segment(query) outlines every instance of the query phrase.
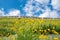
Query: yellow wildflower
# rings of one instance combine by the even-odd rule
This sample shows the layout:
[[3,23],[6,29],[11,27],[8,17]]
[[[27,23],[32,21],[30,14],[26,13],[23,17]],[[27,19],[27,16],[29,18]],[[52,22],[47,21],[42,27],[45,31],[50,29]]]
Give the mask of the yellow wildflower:
[[50,31],[50,29],[47,30]]
[[14,27],[12,27],[11,30],[16,30],[16,28]]
[[10,35],[9,38],[11,40],[16,40],[16,37],[14,35]]
[[46,36],[42,34],[42,35],[39,36],[39,38],[46,39],[48,37]]
[[54,30],[51,31],[55,34],[60,34]]
[[17,32],[17,33],[21,33],[21,35],[23,31],[23,27],[20,27]]
[[48,31],[44,30],[45,33]]
[[43,30],[40,31],[43,32]]
[[43,30],[38,30],[41,32]]
[[36,28],[35,31],[37,31]]
[[44,20],[41,20],[37,21],[41,24],[43,21]]
[[58,40],[58,38],[54,38],[54,40]]
[[55,29],[55,27],[52,28]]
[[18,22],[19,21],[16,21],[16,25]]

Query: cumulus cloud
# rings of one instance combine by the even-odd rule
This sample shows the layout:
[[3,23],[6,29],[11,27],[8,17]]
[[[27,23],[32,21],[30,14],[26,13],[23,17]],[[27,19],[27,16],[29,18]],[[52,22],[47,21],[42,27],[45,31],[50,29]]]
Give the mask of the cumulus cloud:
[[26,13],[26,16],[33,16],[32,8],[33,9],[32,5],[30,5],[30,7],[28,3],[24,9]]
[[[41,8],[40,7],[41,5],[37,2],[33,0],[29,0],[23,9],[26,13],[26,16],[32,16],[36,13],[40,11],[45,11]],[[39,5],[40,5],[40,6],[39,7]]]
[[14,9],[8,10],[10,11],[6,14],[3,7],[2,9],[1,7],[0,12],[0,16],[20,16],[20,10]]
[[[60,7],[59,3],[60,5],[60,0],[51,0],[51,4],[49,4],[50,0],[27,0],[27,4],[26,2],[24,9],[23,7],[24,12],[26,12],[26,16],[34,16],[35,12],[36,14],[40,13],[40,14],[39,15],[35,15],[35,16],[40,17],[45,17],[56,18],[60,17],[59,13],[60,15],[60,12],[57,11],[60,11]],[[4,8],[1,8],[0,11],[0,16],[21,16],[23,16],[19,14],[21,13],[20,10],[16,9],[13,9],[9,10],[7,14],[5,15]],[[52,11],[48,6],[48,5],[52,5],[53,9]],[[41,13],[39,12],[43,12]]]
[[52,3],[51,3],[54,9],[56,10],[60,10],[60,0],[52,0]]
[[2,9],[4,8],[0,9],[0,16],[4,16],[4,9]]
[[35,0],[35,1],[40,3],[44,5],[47,5],[48,4],[50,0]]
[[51,10],[47,8],[43,14],[39,15],[39,17],[43,17],[54,18],[58,18],[59,15],[57,11],[53,10],[52,12]]
[[[49,4],[50,0],[44,0],[46,1],[42,0],[28,0],[27,3],[23,9],[26,13],[26,16],[33,16],[36,12],[38,14],[39,11],[42,11],[42,15],[41,13],[38,17],[47,17],[54,18],[58,18],[59,16],[58,12],[56,10],[60,10],[60,4],[59,6],[60,0],[52,0],[52,2],[53,3]],[[55,10],[52,10],[46,5],[52,5],[54,9]],[[32,4],[33,4],[33,5],[32,6]],[[44,8],[46,9],[43,9]]]
[[49,14],[50,10],[48,9],[46,9],[44,13],[38,16],[41,17],[49,17],[50,13]]
[[9,11],[7,15],[6,13],[6,16],[20,16],[20,10],[13,9]]

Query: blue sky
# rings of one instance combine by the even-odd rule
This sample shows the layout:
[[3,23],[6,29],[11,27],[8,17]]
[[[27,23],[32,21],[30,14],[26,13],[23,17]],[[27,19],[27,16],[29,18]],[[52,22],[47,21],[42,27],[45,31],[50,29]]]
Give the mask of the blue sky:
[[60,18],[60,6],[59,3],[60,5],[60,0],[44,0],[46,1],[42,0],[0,0],[0,16],[28,16],[41,17],[47,17],[56,18]]

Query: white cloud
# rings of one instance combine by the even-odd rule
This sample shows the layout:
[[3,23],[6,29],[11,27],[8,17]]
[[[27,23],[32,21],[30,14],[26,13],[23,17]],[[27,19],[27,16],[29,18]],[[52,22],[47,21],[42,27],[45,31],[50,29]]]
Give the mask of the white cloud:
[[32,9],[33,11],[33,6],[31,4],[29,7],[29,4],[27,4],[24,9],[26,13],[27,16],[32,16],[33,14]]
[[0,16],[4,16],[4,10],[3,9],[4,8],[0,9]]
[[[33,16],[33,14],[39,12],[41,10],[42,11],[44,10],[39,7],[39,3],[32,0],[29,0],[23,9],[26,13],[26,16]],[[37,5],[34,6],[32,5],[33,3]],[[40,4],[40,6],[41,6],[41,5]]]
[[50,10],[50,9],[47,8],[43,14],[39,15],[39,17],[49,17],[50,13],[49,14]]
[[50,13],[50,17],[53,18],[58,18],[59,15],[57,11],[51,11]]
[[[38,13],[39,11],[42,11],[44,13],[39,15],[38,17],[50,17],[50,18],[58,18],[59,16],[58,12],[56,10],[59,10],[60,9],[60,6],[59,3],[60,3],[60,0],[52,0],[52,3],[51,4],[52,4],[52,6],[53,6],[54,10],[52,12],[47,5],[48,5],[50,0],[29,0],[29,1],[27,1],[27,3],[23,9],[26,12],[26,16],[33,16],[34,13]],[[42,6],[45,8],[45,10],[41,8]],[[35,6],[32,5],[33,3],[35,3]],[[41,6],[40,4],[42,4]],[[34,12],[32,10],[34,10]],[[57,9],[55,10],[55,9]]]
[[9,11],[7,15],[6,13],[6,16],[20,16],[20,10],[13,9]]
[[47,5],[48,4],[50,0],[34,0],[44,5]]
[[[41,14],[37,17],[48,17],[55,18],[60,17],[57,11],[58,10],[59,12],[60,8],[60,4],[59,6],[60,2],[60,0],[52,0],[51,6],[52,5],[54,9],[53,11],[50,10],[48,6],[47,6],[50,0],[28,0],[27,3],[23,9],[26,13],[26,16],[34,16],[34,14],[39,12],[40,10],[41,12],[42,10],[43,14]],[[0,16],[16,16],[20,16],[20,10],[14,9],[9,10],[9,12],[5,15],[4,12],[5,14],[4,9],[5,8],[1,8],[0,11]],[[42,7],[46,8],[44,9],[40,8]],[[35,4],[35,6],[31,5],[34,4]],[[40,5],[41,4],[43,5]]]
[[52,0],[52,3],[51,3],[54,9],[59,10],[60,10],[60,0]]
[[10,11],[6,14],[3,7],[2,9],[1,7],[0,12],[0,16],[20,16],[20,10],[14,9],[8,10]]
[[42,10],[37,6],[35,6],[35,7],[31,5],[29,5],[25,7],[24,10],[26,12],[26,16],[33,16],[33,14],[39,12],[39,10]]
[[53,10],[52,12],[51,10],[47,8],[43,14],[39,15],[39,17],[43,17],[54,18],[58,18],[59,15],[57,11]]

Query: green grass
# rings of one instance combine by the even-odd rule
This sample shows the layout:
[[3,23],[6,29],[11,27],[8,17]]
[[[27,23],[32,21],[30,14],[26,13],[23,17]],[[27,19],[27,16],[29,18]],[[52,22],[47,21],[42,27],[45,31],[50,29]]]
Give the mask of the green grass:
[[[14,35],[17,34],[17,37],[16,40],[40,40],[39,37],[41,34],[46,35],[48,37],[48,39],[46,39],[47,40],[49,39],[50,40],[51,40],[50,37],[52,37],[52,39],[55,37],[57,38],[58,37],[58,40],[60,36],[58,36],[58,35],[60,35],[60,19],[57,18],[56,19],[52,19],[50,18],[49,20],[48,18],[41,19],[41,18],[23,18],[21,17],[21,18],[6,18],[6,17],[0,18],[0,28],[1,30],[0,30],[0,38],[1,38],[1,40],[4,40],[3,37],[7,37],[8,36],[9,37],[10,35]],[[51,31],[54,30],[59,33],[59,34],[56,34]],[[47,31],[47,29],[50,29],[51,30],[50,32]],[[47,31],[46,33],[44,32],[45,29]],[[43,30],[43,32],[41,32],[40,30]],[[6,31],[2,30],[5,29]],[[52,28],[55,27],[55,29]],[[7,33],[7,31],[9,32]],[[7,34],[7,36],[5,34]],[[3,33],[1,34],[1,33]],[[9,35],[8,34],[9,33]],[[52,34],[54,34],[52,35]],[[54,36],[53,36],[54,35]],[[56,36],[57,35],[57,36]],[[13,40],[13,39],[12,39]]]

